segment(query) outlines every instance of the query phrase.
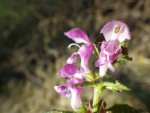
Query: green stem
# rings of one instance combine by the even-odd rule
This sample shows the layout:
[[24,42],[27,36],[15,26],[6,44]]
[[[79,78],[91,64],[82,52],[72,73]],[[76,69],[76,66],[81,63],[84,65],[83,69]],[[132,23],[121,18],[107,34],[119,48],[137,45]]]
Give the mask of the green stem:
[[86,109],[85,105],[83,104],[81,108],[80,107],[78,113],[86,113],[87,110]]
[[94,47],[97,54],[99,57],[99,51],[97,47],[96,48],[96,44],[94,44]]
[[99,86],[94,86],[94,91],[93,104],[93,112],[96,113],[98,112],[100,99],[101,98],[102,88]]

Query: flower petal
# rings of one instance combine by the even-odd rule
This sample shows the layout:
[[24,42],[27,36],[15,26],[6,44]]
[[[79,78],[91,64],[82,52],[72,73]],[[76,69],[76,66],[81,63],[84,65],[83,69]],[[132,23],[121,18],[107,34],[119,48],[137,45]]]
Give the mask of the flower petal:
[[[83,88],[81,87],[76,87],[75,84],[80,83],[85,81],[85,80],[81,75],[80,73],[78,76],[74,76],[74,77],[67,79],[66,84],[66,85],[59,86],[55,86],[55,89],[59,94],[64,95],[68,97],[71,97],[71,105],[74,111],[78,112],[82,109],[82,103],[80,95]],[[80,74],[81,77],[79,77]],[[81,109],[79,109],[80,107]]]
[[131,36],[130,35],[130,31],[127,24],[125,22],[118,20],[113,20],[105,24],[103,28],[101,29],[100,33],[103,33],[104,36],[106,41],[113,40],[117,39],[121,42],[127,39],[128,40],[130,40]]
[[120,49],[119,45],[119,41],[117,40],[112,40],[108,41],[103,41],[101,47],[101,51],[104,50],[108,53],[111,53],[109,54],[113,53],[112,54],[115,52],[119,49]]
[[107,66],[110,70],[114,72],[115,71],[115,67],[110,63],[108,63]]
[[78,51],[79,56],[80,54],[81,62],[81,66],[86,73],[90,72],[90,71],[88,67],[88,63],[91,56],[94,50],[94,48],[93,44],[89,44],[91,45],[85,45],[81,46],[79,50]]
[[112,40],[108,41],[103,41],[100,48],[101,48],[100,56],[99,60],[96,61],[95,64],[96,67],[100,66],[106,63],[112,63],[121,52],[121,47],[119,45],[118,40]]
[[72,109],[76,112],[81,112],[83,107],[84,110],[84,107],[82,103],[81,97],[80,97],[82,90],[82,88],[77,88],[79,87],[71,89],[72,98],[71,99],[71,103]]
[[98,67],[99,67],[99,72],[100,76],[104,76],[105,75],[108,68],[112,71],[113,71],[114,73],[115,69],[111,63],[114,61],[121,52],[121,46],[120,48],[118,40],[111,40],[109,41],[103,41],[101,46],[101,50],[99,59],[95,62],[95,66]]
[[61,68],[58,72],[58,75],[62,76],[63,78],[68,77],[72,77],[74,74],[79,73],[79,69],[73,64],[67,64]]
[[[95,67],[98,67],[103,65],[104,64],[106,63],[100,58],[95,62]],[[104,59],[104,58],[103,57],[103,59]]]
[[81,43],[90,44],[92,43],[90,42],[88,37],[86,33],[84,32],[85,31],[80,28],[75,28],[73,29],[72,29],[64,33],[67,37],[73,40],[77,43]]
[[85,79],[83,78],[75,78],[77,77],[70,79],[68,82],[69,85],[70,83],[69,88],[70,90],[72,95],[71,100],[71,105],[74,111],[78,112],[82,112],[81,111],[83,107],[82,104],[83,106],[82,101],[80,96],[83,89],[82,87],[75,87],[75,84],[80,83],[85,81]]
[[113,29],[114,27],[112,23],[113,22],[108,22],[108,24],[107,22],[101,30],[100,33],[103,33],[105,40],[107,41],[111,40],[111,37],[113,33]]
[[106,73],[108,68],[107,64],[103,64],[105,65],[99,66],[99,76],[104,76]]
[[77,59],[77,53],[75,51],[67,60],[67,64],[74,64],[75,66]]
[[54,86],[54,88],[56,91],[56,93],[57,91],[60,95],[65,96],[69,98],[71,98],[71,93],[69,89],[68,91],[68,87],[65,85],[61,85],[59,86]]

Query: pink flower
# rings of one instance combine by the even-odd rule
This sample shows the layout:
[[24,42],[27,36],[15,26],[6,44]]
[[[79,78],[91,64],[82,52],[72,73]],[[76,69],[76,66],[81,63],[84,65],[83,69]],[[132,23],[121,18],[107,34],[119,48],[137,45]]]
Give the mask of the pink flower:
[[99,67],[99,72],[100,76],[104,76],[105,75],[108,68],[112,71],[116,70],[115,69],[113,65],[112,64],[112,63],[117,57],[121,52],[121,46],[120,48],[119,43],[124,41],[126,40],[130,40],[131,38],[129,29],[126,23],[122,21],[118,20],[112,20],[105,24],[103,28],[101,29],[100,33],[102,33],[103,34],[106,41],[103,41],[101,47],[100,55],[99,59],[95,62],[95,66],[98,67]]
[[101,29],[100,33],[103,33],[104,36],[106,41],[118,39],[121,43],[122,42],[127,39],[128,40],[132,39],[131,38],[130,33],[130,31],[127,24],[125,22],[118,20],[112,20],[110,21],[104,25],[105,26]]
[[93,44],[90,42],[88,37],[86,33],[80,28],[76,28],[72,29],[64,33],[66,36],[76,42],[77,44],[81,43],[85,44],[81,46],[77,52],[74,52],[68,60],[68,62],[73,62],[75,63],[77,55],[78,54],[80,56],[81,60],[81,69],[83,69],[85,73],[89,73],[90,71],[88,65],[89,60],[93,52],[94,48]]
[[66,84],[65,85],[55,86],[54,87],[55,89],[60,95],[65,96],[69,98],[71,98],[71,105],[74,111],[79,112],[80,112],[80,110],[84,109],[84,107],[82,103],[81,97],[80,96],[83,88],[81,87],[75,87],[75,84],[80,83],[85,81],[85,80],[79,70],[79,69],[74,66],[74,64],[67,64],[61,68],[59,72],[59,75],[60,73],[62,77],[68,77],[66,81]]
[[[77,44],[81,43],[85,44],[81,46],[78,51],[73,53],[67,60],[65,65],[58,71],[58,75],[63,76],[61,77],[66,78],[66,82],[65,85],[56,86],[54,87],[57,92],[61,95],[65,96],[69,98],[71,98],[71,105],[74,111],[79,112],[84,109],[84,105],[83,107],[82,101],[80,96],[83,88],[81,87],[75,87],[75,84],[80,83],[85,81],[84,77],[82,76],[86,76],[83,74],[90,71],[88,67],[88,64],[90,57],[91,56],[94,49],[94,47],[92,43],[89,40],[87,35],[82,29],[78,28],[75,28],[69,31],[64,33],[67,37],[75,41]],[[79,69],[76,67],[77,55],[79,55],[81,59],[81,68]]]
[[117,40],[111,40],[109,41],[103,41],[101,46],[101,50],[99,59],[95,62],[95,66],[100,68],[99,71],[100,76],[104,76],[105,75],[108,68],[112,71],[116,70],[115,69],[112,64],[112,63],[121,52],[121,47],[119,45],[119,41]]

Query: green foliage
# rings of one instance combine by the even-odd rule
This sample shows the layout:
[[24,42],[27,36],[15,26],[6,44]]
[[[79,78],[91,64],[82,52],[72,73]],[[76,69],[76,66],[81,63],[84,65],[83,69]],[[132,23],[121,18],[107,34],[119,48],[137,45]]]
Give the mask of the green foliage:
[[131,90],[126,86],[117,81],[115,81],[110,78],[103,77],[105,78],[99,78],[94,81],[90,82],[85,81],[87,82],[85,82],[76,84],[76,86],[99,86],[100,88],[101,90],[101,88],[104,89],[109,89],[113,91],[117,91],[128,90],[126,91]]
[[132,58],[127,55],[120,54],[117,58],[113,63],[114,66],[117,67],[118,67],[121,62],[126,61],[132,61]]
[[[119,105],[115,105],[108,109],[107,109],[107,111],[112,111],[110,113],[146,113],[146,112],[144,112],[142,110],[137,110],[125,104],[121,105],[119,104]],[[148,112],[147,113],[148,113]]]
[[116,83],[110,82],[104,82],[103,81],[102,86],[107,88],[108,89],[112,90],[113,91],[117,91],[128,90],[126,91],[130,90],[128,87],[122,84],[117,81],[114,82]]
[[117,59],[118,62],[125,61],[132,61],[132,58],[126,55],[121,55],[123,54],[119,55],[119,57]]

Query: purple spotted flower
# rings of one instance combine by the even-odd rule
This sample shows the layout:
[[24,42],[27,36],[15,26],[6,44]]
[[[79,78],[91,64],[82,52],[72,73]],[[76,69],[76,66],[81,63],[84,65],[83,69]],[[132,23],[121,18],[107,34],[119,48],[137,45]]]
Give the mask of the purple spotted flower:
[[[59,75],[64,78],[66,78],[66,82],[65,85],[56,86],[54,87],[57,92],[61,95],[65,96],[69,98],[71,98],[71,105],[74,111],[79,112],[84,109],[84,107],[82,103],[81,97],[80,96],[83,88],[78,86],[79,87],[75,87],[75,84],[80,83],[85,81],[85,73],[91,72],[90,71],[88,67],[88,63],[91,55],[92,55],[94,48],[93,44],[89,41],[89,39],[87,35],[82,29],[78,28],[75,28],[69,31],[64,33],[66,36],[74,41],[78,44],[82,43],[84,44],[80,47],[79,45],[79,49],[78,51],[73,53],[67,60],[65,65],[58,71],[58,75]],[[82,68],[78,69],[76,66],[77,59],[77,55],[79,55],[81,59],[81,63],[80,67]]]
[[95,62],[95,66],[100,68],[99,71],[100,76],[104,76],[108,68],[112,71],[116,70],[115,69],[113,65],[112,64],[112,63],[120,53],[121,51],[121,47],[119,45],[119,41],[117,40],[112,40],[108,41],[103,41],[101,46],[101,50],[99,59]]
[[64,85],[56,86],[54,87],[55,89],[60,95],[65,96],[69,98],[71,98],[71,105],[74,111],[79,112],[81,112],[82,109],[84,109],[84,107],[82,103],[81,97],[80,96],[83,88],[81,87],[75,87],[75,84],[80,83],[85,81],[84,76],[83,78],[82,74],[78,68],[73,64],[67,64],[61,68],[58,73],[58,74],[64,78],[68,78],[66,80],[66,84]]
[[100,76],[104,76],[105,75],[108,68],[112,71],[116,70],[115,69],[113,65],[112,64],[112,63],[117,57],[121,52],[121,46],[120,48],[119,43],[124,41],[127,40],[125,39],[130,40],[131,36],[130,38],[130,32],[128,27],[127,24],[122,21],[117,20],[113,20],[105,24],[103,28],[101,29],[100,33],[103,33],[104,37],[106,41],[103,41],[100,48],[101,49],[100,54],[100,55],[99,59],[95,62],[95,66],[98,67],[99,67],[99,72]]
[[83,44],[79,49],[78,51],[73,53],[68,61],[69,62],[73,62],[75,63],[77,55],[78,54],[80,56],[81,60],[81,68],[85,73],[89,73],[90,71],[88,65],[89,60],[91,55],[92,55],[94,48],[93,44],[90,41],[86,33],[80,28],[76,28],[72,29],[64,33],[66,36],[74,41],[78,44],[83,43]]
[[105,26],[101,29],[100,33],[102,33],[103,34],[106,41],[118,39],[121,43],[122,42],[127,39],[128,40],[132,39],[131,38],[130,33],[130,31],[126,23],[122,21],[118,20],[112,20],[110,21],[104,25]]

